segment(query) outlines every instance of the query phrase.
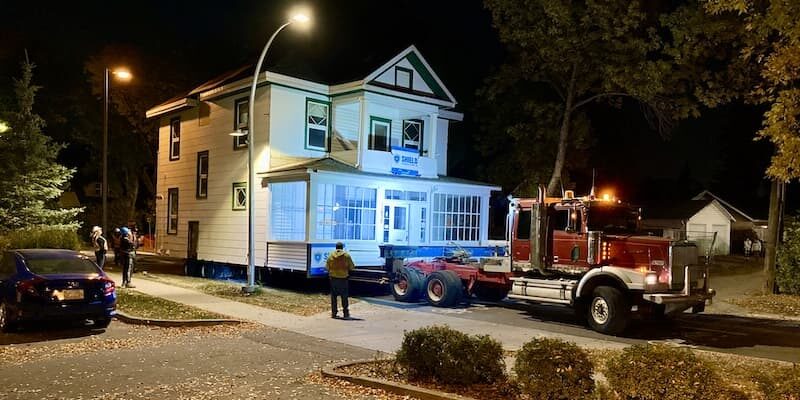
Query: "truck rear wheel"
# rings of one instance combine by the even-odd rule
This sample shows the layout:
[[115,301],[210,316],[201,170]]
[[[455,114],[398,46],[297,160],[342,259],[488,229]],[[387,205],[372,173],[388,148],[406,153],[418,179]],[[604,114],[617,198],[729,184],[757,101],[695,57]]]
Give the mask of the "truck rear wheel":
[[619,290],[613,287],[607,286],[599,286],[594,290],[591,302],[589,303],[587,319],[591,328],[596,331],[607,334],[616,335],[622,333],[626,328],[630,318],[630,306],[627,300]]
[[436,271],[428,276],[425,286],[427,299],[433,305],[437,307],[449,307],[455,305],[460,301],[463,290],[463,286],[459,277],[455,272],[446,270],[442,271]]
[[494,302],[500,301],[506,298],[508,294],[509,290],[505,288],[501,287],[493,286],[485,286],[480,284],[474,287],[474,293],[480,300]]
[[410,302],[416,301],[418,299],[423,288],[423,279],[418,271],[403,267],[398,270],[396,274],[396,282],[391,285],[392,294],[397,301]]

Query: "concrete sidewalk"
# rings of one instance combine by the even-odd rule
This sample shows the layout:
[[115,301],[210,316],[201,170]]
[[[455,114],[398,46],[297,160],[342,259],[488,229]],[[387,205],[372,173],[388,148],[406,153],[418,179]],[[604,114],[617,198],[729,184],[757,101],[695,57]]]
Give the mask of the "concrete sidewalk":
[[[373,304],[363,301],[351,305],[351,314],[358,319],[352,320],[331,319],[327,312],[308,317],[301,316],[225,299],[186,289],[134,277],[135,290],[146,294],[189,305],[220,314],[318,338],[383,352],[395,352],[402,342],[404,331],[434,325],[447,325],[454,329],[471,334],[484,334],[489,335],[501,342],[506,349],[516,350],[532,338],[541,336],[554,337],[574,342],[583,347],[613,349],[625,348],[625,344],[615,342],[554,333],[542,330],[525,328],[460,318],[441,313],[426,313]],[[121,282],[121,276],[118,271],[108,272],[116,282]]]

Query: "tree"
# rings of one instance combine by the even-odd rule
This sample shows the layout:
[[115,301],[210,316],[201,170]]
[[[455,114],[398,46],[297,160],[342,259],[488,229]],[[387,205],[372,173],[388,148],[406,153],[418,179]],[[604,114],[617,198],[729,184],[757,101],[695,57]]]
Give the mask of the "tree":
[[16,110],[4,113],[3,119],[7,121],[10,129],[0,137],[0,171],[4,171],[0,176],[0,233],[40,226],[52,226],[68,228],[77,228],[80,224],[74,219],[83,208],[60,208],[55,204],[76,171],[59,164],[56,159],[63,145],[54,142],[42,132],[46,122],[33,111],[36,93],[41,88],[32,83],[34,66],[26,59],[21,65],[22,75],[20,79],[14,79],[14,91],[17,99]]

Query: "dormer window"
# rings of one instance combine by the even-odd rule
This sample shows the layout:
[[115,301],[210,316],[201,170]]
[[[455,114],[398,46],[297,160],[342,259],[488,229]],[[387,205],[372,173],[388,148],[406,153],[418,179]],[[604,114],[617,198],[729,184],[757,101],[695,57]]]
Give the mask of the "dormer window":
[[234,110],[234,131],[245,133],[243,136],[233,136],[233,146],[234,150],[244,148],[247,146],[249,129],[249,101],[247,98],[236,100]]
[[413,70],[401,67],[395,67],[395,86],[409,89],[413,89]]

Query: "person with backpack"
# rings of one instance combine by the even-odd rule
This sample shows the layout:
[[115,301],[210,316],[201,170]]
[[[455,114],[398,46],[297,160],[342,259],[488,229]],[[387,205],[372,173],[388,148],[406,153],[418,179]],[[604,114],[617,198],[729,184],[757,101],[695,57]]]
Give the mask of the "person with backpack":
[[108,249],[107,240],[103,236],[102,228],[98,226],[94,226],[91,233],[90,240],[95,252],[97,265],[103,270],[106,259],[106,254]]

